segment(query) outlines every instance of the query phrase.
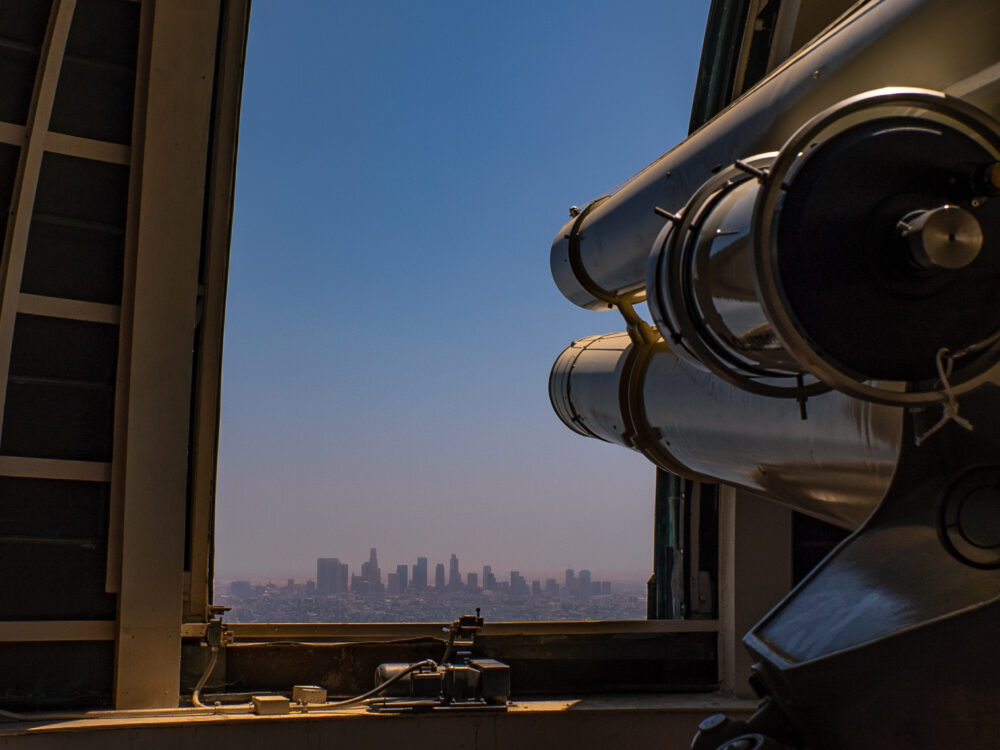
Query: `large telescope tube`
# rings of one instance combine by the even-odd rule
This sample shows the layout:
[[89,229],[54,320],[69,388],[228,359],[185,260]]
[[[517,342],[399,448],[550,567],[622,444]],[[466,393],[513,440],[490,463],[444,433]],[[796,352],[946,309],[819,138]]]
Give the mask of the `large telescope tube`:
[[[884,89],[844,100],[804,125],[779,151],[736,162],[709,179],[667,224],[654,246],[646,269],[650,308],[661,334],[681,352],[729,382],[762,395],[806,397],[825,384],[855,396],[887,403],[925,403],[959,395],[983,383],[1000,359],[1000,203],[989,198],[1000,191],[1000,123],[968,104],[937,92],[912,89]],[[941,377],[942,357],[948,358],[947,382]],[[894,387],[873,387],[873,380],[893,381]]]
[[899,454],[903,409],[863,402],[833,391],[810,399],[809,420],[802,420],[794,404],[754,394],[720,381],[717,377],[675,355],[663,341],[636,345],[625,332],[574,341],[556,360],[550,378],[550,397],[557,414],[573,431],[637,450],[660,467],[694,479],[708,477],[757,492],[845,528],[857,527],[878,503],[888,485]]
[[872,0],[838,22],[675,148],[639,172],[618,189],[590,203],[556,235],[549,258],[556,285],[571,302],[590,309],[606,309],[618,300],[637,301],[646,296],[643,284],[648,252],[663,224],[654,207],[677,213],[715,170],[752,155],[777,150],[811,117],[849,97],[887,85],[921,87],[958,96],[1000,118],[1000,97],[992,70],[997,61],[997,31],[1000,27],[1000,4],[973,0]]

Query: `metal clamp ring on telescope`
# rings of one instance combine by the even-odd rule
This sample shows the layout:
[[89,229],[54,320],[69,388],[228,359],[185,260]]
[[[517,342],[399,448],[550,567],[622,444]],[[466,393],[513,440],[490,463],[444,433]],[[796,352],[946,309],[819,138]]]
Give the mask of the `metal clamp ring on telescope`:
[[[680,214],[654,246],[647,286],[650,290],[650,308],[662,334],[674,344],[676,352],[704,367],[727,382],[749,392],[764,396],[802,400],[831,390],[822,382],[802,384],[802,376],[809,373],[794,373],[769,370],[736,358],[720,346],[712,346],[713,335],[698,313],[691,293],[692,281],[688,271],[702,222],[710,213],[720,196],[733,186],[757,178],[746,169],[763,169],[769,166],[776,154],[770,153],[752,157],[741,163],[723,168],[696,191]],[[793,380],[791,385],[781,385],[765,381],[760,378]]]
[[[988,114],[961,100],[933,90],[897,87],[880,89],[851,97],[825,110],[801,127],[783,146],[765,178],[754,208],[754,277],[760,301],[779,338],[791,354],[816,377],[836,389],[863,400],[890,405],[918,405],[945,402],[949,396],[937,380],[907,382],[907,391],[897,391],[873,385],[858,379],[820,354],[794,319],[782,286],[778,265],[777,223],[784,194],[790,187],[789,179],[808,158],[810,148],[851,127],[886,117],[886,112],[913,110],[937,115],[941,121],[968,136],[1000,159],[1000,124]],[[968,392],[989,381],[1000,362],[1000,340],[987,347],[988,337],[983,342],[983,353],[963,372],[957,369],[951,383],[951,394],[957,396]]]
[[566,236],[567,242],[567,257],[574,276],[582,288],[593,297],[606,303],[610,309],[623,303],[628,304],[642,298],[633,296],[623,297],[602,288],[589,274],[581,256],[581,241],[583,237],[580,231],[584,221],[590,212],[610,197],[610,195],[604,195],[590,202],[577,214],[569,232]]
[[650,362],[657,352],[670,351],[668,345],[660,338],[653,342],[633,343],[625,370],[627,374],[621,381],[620,397],[622,414],[628,414],[627,439],[630,445],[658,467],[686,479],[703,482],[715,482],[715,479],[692,471],[675,459],[665,446],[670,444],[663,437],[659,429],[653,427],[646,418],[645,403],[643,392],[643,387]]
[[[554,362],[550,372],[549,381],[549,393],[550,403],[553,409],[563,422],[572,430],[583,436],[603,440],[600,436],[589,428],[581,416],[576,410],[570,397],[570,383],[568,375],[575,368],[577,358],[592,344],[600,340],[599,335],[575,341]],[[568,368],[562,366],[565,354],[572,349],[576,351],[572,362]],[[555,389],[561,389],[562,398],[558,398]],[[556,379],[557,374],[566,374],[564,378]]]

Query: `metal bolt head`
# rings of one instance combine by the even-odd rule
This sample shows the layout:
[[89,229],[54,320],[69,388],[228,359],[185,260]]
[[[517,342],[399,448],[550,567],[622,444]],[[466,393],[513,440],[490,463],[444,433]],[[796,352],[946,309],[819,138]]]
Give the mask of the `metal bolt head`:
[[728,722],[728,718],[725,714],[717,713],[706,718],[699,723],[699,729],[704,732],[710,732],[719,728]]

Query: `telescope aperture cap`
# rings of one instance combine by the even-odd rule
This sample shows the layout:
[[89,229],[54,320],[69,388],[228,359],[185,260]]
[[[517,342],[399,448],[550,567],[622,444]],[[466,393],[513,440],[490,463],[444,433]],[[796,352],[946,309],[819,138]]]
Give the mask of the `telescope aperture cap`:
[[[761,190],[754,211],[755,243],[754,276],[762,304],[784,345],[811,374],[833,387],[862,399],[898,405],[938,402],[947,399],[945,389],[958,396],[990,380],[1000,358],[1000,203],[975,192],[961,176],[996,162],[1000,151],[1000,123],[971,104],[939,92],[920,89],[890,88],[859,94],[829,108],[801,127],[783,146]],[[947,389],[940,381],[937,363],[941,351],[964,357],[950,376]],[[902,388],[878,387],[873,381],[892,381]]]

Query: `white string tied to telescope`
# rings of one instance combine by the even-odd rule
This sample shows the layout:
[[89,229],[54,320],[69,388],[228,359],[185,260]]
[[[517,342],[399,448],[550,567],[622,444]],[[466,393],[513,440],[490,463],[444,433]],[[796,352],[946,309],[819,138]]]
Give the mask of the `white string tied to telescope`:
[[966,418],[959,415],[959,404],[953,392],[949,379],[953,370],[954,360],[981,347],[977,345],[952,354],[947,347],[943,347],[938,350],[935,359],[938,374],[946,399],[943,405],[943,414],[937,423],[921,435],[915,436],[915,443],[918,447],[951,420],[968,431],[974,431],[974,425]]

